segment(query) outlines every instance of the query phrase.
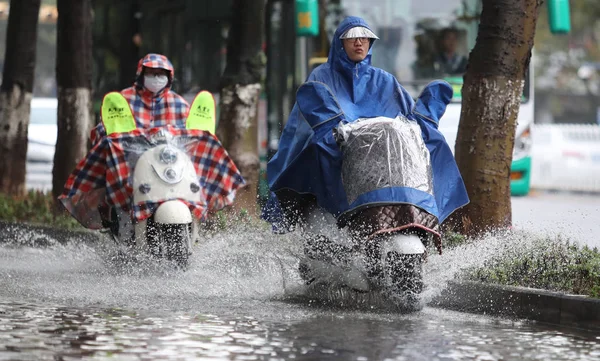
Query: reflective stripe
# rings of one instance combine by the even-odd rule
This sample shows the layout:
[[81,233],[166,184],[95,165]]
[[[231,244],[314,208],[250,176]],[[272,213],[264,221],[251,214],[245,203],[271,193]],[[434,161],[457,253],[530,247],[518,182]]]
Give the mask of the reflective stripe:
[[201,91],[197,95],[192,103],[186,122],[186,129],[194,129],[207,131],[214,135],[215,134],[216,120],[216,104],[212,93],[205,91]]
[[118,92],[108,92],[103,99],[101,109],[101,119],[107,134],[108,135],[115,133],[124,133],[132,131],[136,129],[136,122],[128,102],[124,96]]

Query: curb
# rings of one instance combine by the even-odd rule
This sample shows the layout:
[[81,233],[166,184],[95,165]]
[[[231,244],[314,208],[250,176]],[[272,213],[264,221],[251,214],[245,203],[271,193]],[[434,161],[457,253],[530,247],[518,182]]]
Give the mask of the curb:
[[102,234],[96,231],[80,230],[72,230],[42,225],[23,223],[0,221],[0,244],[11,244],[24,246],[41,247],[45,247],[60,244],[65,245],[74,241],[81,242],[97,242],[102,239]]
[[594,330],[600,330],[600,299],[577,295],[572,295],[538,289],[490,284],[472,281],[450,281],[441,294],[433,299],[429,306],[463,312],[532,320],[564,326],[582,328]]

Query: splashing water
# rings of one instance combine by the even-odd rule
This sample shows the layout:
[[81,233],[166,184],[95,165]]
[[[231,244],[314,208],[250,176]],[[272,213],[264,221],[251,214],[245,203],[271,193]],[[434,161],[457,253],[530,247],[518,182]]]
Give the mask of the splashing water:
[[434,254],[430,254],[427,261],[424,266],[424,279],[427,289],[423,294],[423,298],[426,302],[439,295],[449,281],[454,279],[464,271],[470,268],[481,267],[494,257],[499,257],[512,251],[530,249],[539,239],[526,232],[520,231],[505,231],[499,232],[491,233],[481,238],[453,248],[444,250],[442,255]]
[[444,291],[449,281],[456,279],[467,269],[482,267],[493,258],[500,257],[504,255],[523,253],[534,248],[541,242],[550,242],[548,238],[522,231],[506,231],[492,233],[463,245],[444,250],[442,255],[430,251],[427,260],[423,265],[423,276],[425,288],[419,298],[417,305],[410,305],[410,300],[402,296],[385,296],[378,292],[360,293],[348,289],[316,288],[298,288],[296,292],[300,299],[309,297],[310,301],[338,308],[343,308],[393,311],[398,312],[409,312],[421,309],[431,302]]
[[[43,359],[121,359],[125,360],[254,359],[352,359],[437,360],[460,359],[496,360],[516,359],[523,360],[600,360],[600,339],[596,334],[564,332],[525,322],[467,314],[427,307],[420,312],[404,315],[397,312],[380,312],[376,294],[358,295],[347,292],[330,290],[321,296],[335,300],[332,307],[318,308],[302,283],[297,272],[299,256],[303,254],[301,237],[295,233],[277,237],[268,230],[237,224],[218,234],[206,236],[194,249],[190,269],[185,272],[177,271],[169,264],[135,255],[125,258],[130,261],[124,264],[118,248],[111,241],[89,242],[83,237],[48,237],[36,231],[25,230],[14,236],[11,242],[0,245],[0,345],[0,359],[38,360]],[[487,236],[476,242],[446,250],[442,256],[431,253],[424,267],[426,288],[422,301],[426,303],[446,288],[446,283],[467,268],[481,266],[492,257],[528,249],[545,240],[524,232],[507,232]],[[300,297],[302,305],[276,301],[296,298]],[[356,308],[367,308],[370,312],[355,312]],[[366,300],[366,307],[359,307]]]
[[52,247],[37,248],[15,245],[19,243],[30,244],[32,233],[23,233],[22,242],[16,242],[0,247],[0,286],[3,295],[16,299],[46,300],[66,304],[91,305],[98,304],[134,307],[141,309],[171,307],[188,308],[206,300],[227,298],[240,299],[264,299],[281,294],[289,282],[294,282],[297,256],[296,245],[301,244],[289,236],[274,238],[263,231],[241,226],[221,234],[207,238],[194,247],[189,270],[184,272],[174,269],[170,264],[145,257],[130,257],[135,261],[123,264],[118,247],[109,241],[89,243],[75,241],[63,244],[51,239],[44,239],[44,243]]
[[[223,299],[262,302],[271,299],[306,302],[325,301],[330,305],[347,308],[387,309],[391,302],[376,292],[363,294],[348,290],[328,289],[315,290],[304,285],[297,271],[302,248],[302,241],[299,234],[273,235],[268,229],[239,224],[230,227],[224,232],[208,236],[194,246],[190,269],[184,272],[176,270],[169,264],[143,256],[130,256],[125,264],[118,247],[109,241],[92,243],[71,239],[64,244],[55,239],[25,230],[11,243],[0,247],[0,288],[5,296],[13,299],[58,302],[63,304],[124,306],[140,309],[190,309],[201,303],[220,304]],[[523,249],[535,243],[536,238],[524,232],[506,232],[486,236],[481,240],[443,251],[444,255],[430,254],[424,266],[424,279],[426,288],[421,297],[421,308],[440,294],[448,282],[465,269],[482,265],[492,257],[516,249]],[[48,247],[27,247],[34,242]]]

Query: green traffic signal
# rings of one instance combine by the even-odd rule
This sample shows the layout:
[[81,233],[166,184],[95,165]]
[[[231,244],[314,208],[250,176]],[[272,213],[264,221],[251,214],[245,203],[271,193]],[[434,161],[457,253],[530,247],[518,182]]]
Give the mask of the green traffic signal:
[[296,32],[297,36],[317,36],[319,33],[319,15],[318,0],[296,0],[296,9],[295,13],[296,17]]
[[548,0],[548,12],[549,24],[551,33],[556,34],[564,34],[569,33],[571,28],[570,17],[570,11],[569,0]]

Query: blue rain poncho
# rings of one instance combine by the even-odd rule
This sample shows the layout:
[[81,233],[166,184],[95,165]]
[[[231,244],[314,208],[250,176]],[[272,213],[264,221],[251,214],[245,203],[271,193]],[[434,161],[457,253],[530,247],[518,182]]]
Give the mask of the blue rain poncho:
[[[455,209],[466,205],[469,201],[463,181],[450,148],[438,128],[438,122],[452,96],[452,90],[449,84],[441,81],[433,82],[427,86],[415,103],[408,93],[392,75],[381,69],[371,66],[372,44],[367,57],[357,64],[349,59],[344,49],[340,37],[350,29],[356,27],[370,28],[363,19],[356,17],[347,17],[336,30],[327,63],[318,67],[309,75],[307,82],[313,81],[323,83],[331,90],[343,112],[343,119],[329,119],[328,109],[323,109],[323,124],[311,124],[305,119],[296,102],[284,128],[277,152],[267,165],[267,176],[270,189],[270,199],[263,212],[263,217],[274,225],[275,230],[282,219],[275,192],[282,189],[290,189],[298,193],[315,195],[319,206],[337,217],[367,204],[386,203],[406,203],[415,205],[436,216],[441,224]],[[353,122],[360,118],[384,117],[393,118],[403,116],[418,123],[421,129],[423,139],[430,154],[433,173],[433,195],[407,187],[385,187],[363,195],[349,205],[341,177],[342,154],[331,132],[341,122]]]

